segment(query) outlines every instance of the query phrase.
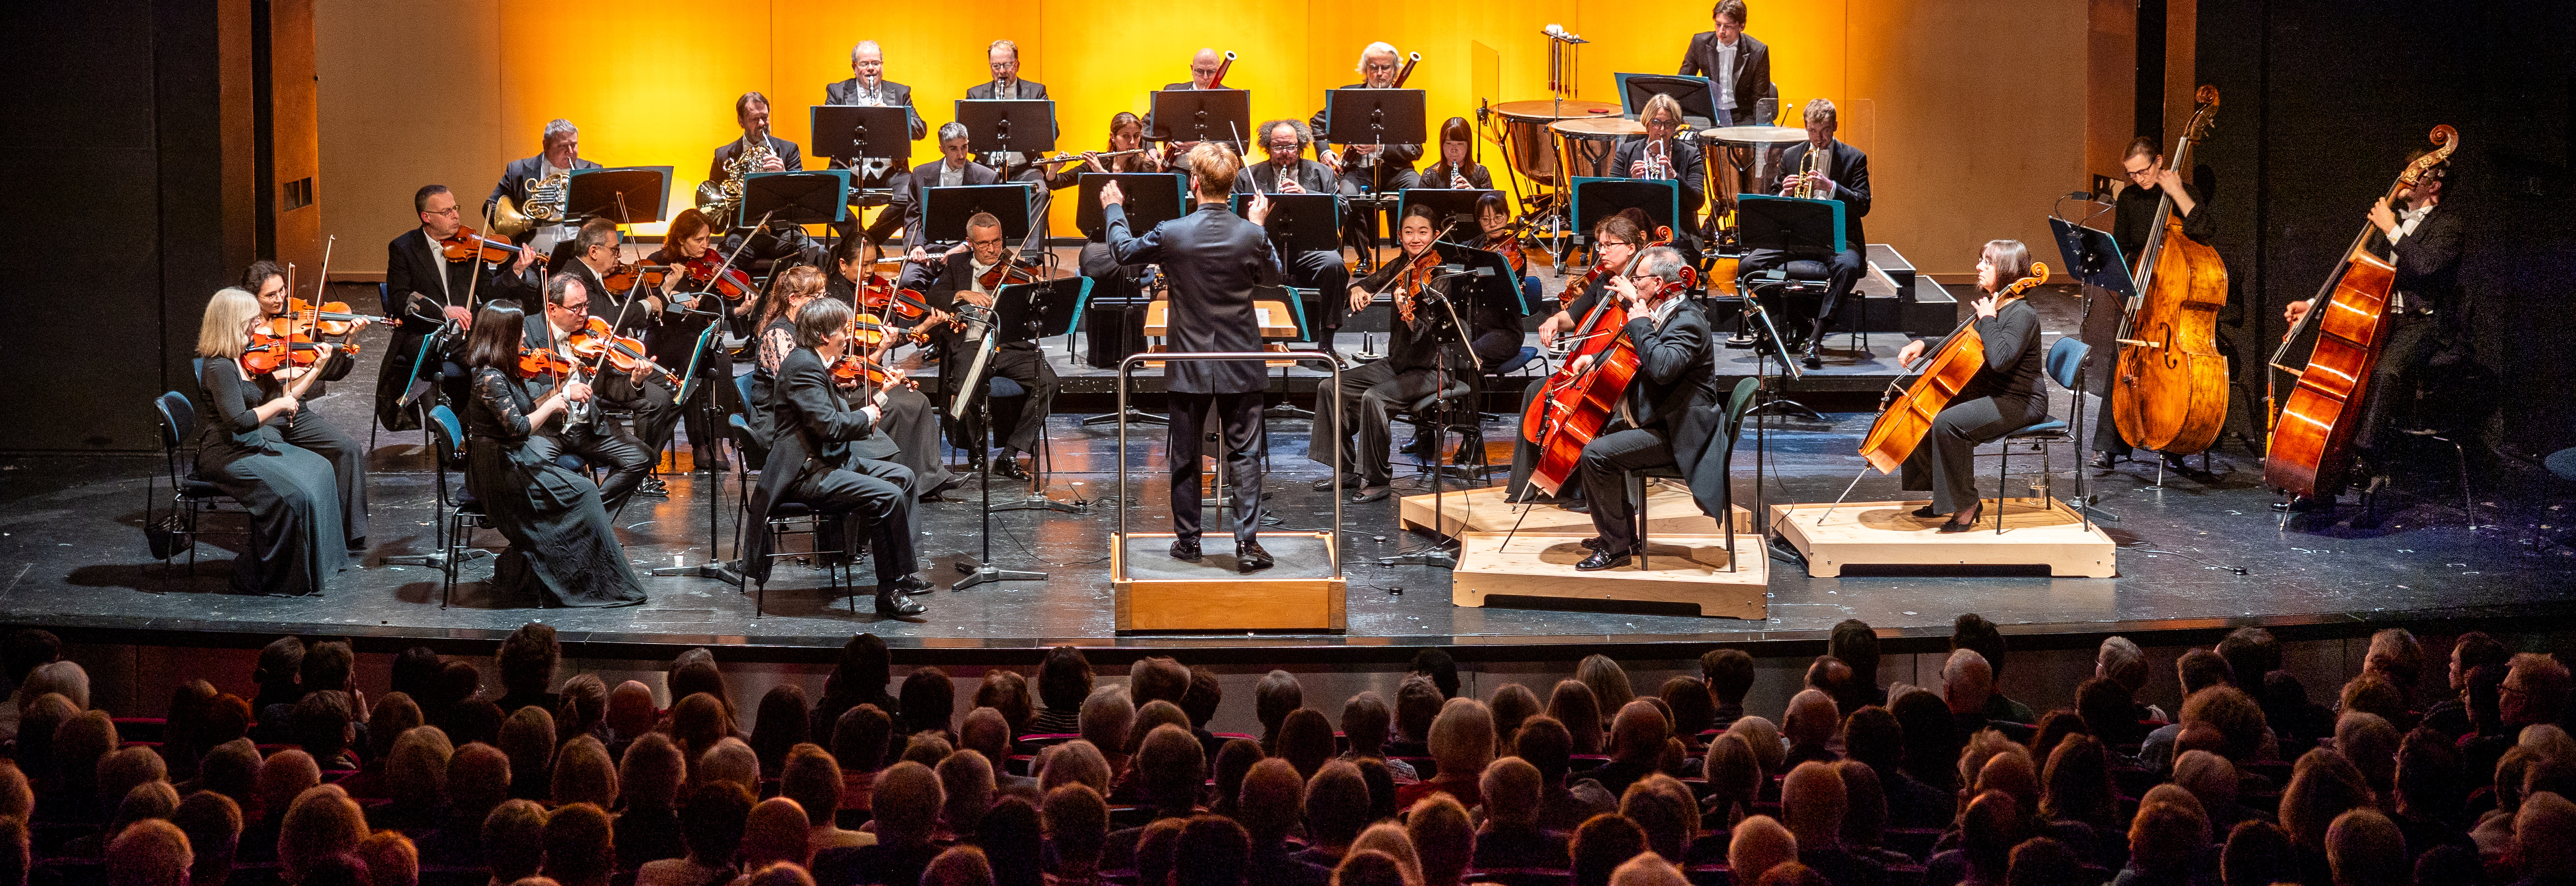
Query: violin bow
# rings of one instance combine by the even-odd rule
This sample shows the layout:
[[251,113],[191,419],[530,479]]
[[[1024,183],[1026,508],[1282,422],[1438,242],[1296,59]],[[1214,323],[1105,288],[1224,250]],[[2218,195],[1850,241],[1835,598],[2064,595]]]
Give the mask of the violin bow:
[[[721,279],[740,255],[747,250],[752,238],[745,235],[742,243],[737,246],[734,251],[725,258],[711,274],[708,284],[711,292],[716,280]],[[774,209],[762,216],[759,224],[754,226],[755,230],[764,229],[768,220],[778,211]]]

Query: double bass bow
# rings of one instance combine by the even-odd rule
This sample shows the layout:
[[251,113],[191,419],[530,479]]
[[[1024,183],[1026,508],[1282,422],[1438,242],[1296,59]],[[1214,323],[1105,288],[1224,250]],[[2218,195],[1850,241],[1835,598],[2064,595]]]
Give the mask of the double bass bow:
[[[1961,322],[1921,364],[1921,374],[1900,395],[1894,381],[1882,396],[1882,411],[1865,437],[1860,453],[1870,466],[1885,474],[1895,473],[1928,432],[1935,418],[1985,365],[1985,345],[1975,325],[1975,315]],[[2050,275],[2045,263],[2033,262],[2029,276],[2018,279],[1996,295],[1996,308],[2019,299],[2031,288],[2045,283]]]
[[[2340,490],[2344,483],[2347,450],[2368,394],[2367,387],[2385,343],[2387,302],[2394,285],[2395,265],[2366,248],[2377,228],[2367,223],[2310,303],[2310,308],[2285,337],[2271,359],[2266,398],[2270,425],[2265,461],[2265,485],[2305,498]],[[2394,203],[2399,194],[2416,186],[2429,169],[2446,161],[2458,148],[2459,134],[2450,125],[2437,125],[2428,137],[2437,147],[2405,166],[2383,198]],[[2295,371],[2283,364],[2294,342],[2312,325],[2319,331],[2307,365]],[[2284,399],[2278,392],[2279,373],[2295,373],[2297,380]]]
[[[2123,314],[2111,394],[2114,423],[2123,439],[2135,447],[2177,455],[2199,453],[2213,444],[2224,427],[2229,398],[2227,362],[2216,346],[2215,321],[2228,296],[2228,278],[2224,262],[2213,248],[2187,237],[2170,193],[2159,198],[2156,218],[2133,275],[2135,291]],[[2189,169],[2192,150],[2211,130],[2220,99],[2216,88],[2203,84],[2196,93],[2196,109],[2184,136],[2178,141],[2167,169]]]

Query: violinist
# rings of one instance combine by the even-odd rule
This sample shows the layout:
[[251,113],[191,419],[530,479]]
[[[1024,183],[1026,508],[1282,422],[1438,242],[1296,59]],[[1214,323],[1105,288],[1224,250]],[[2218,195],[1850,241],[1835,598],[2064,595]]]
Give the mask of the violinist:
[[[532,185],[575,170],[602,168],[599,163],[579,157],[579,131],[569,120],[558,118],[547,123],[541,135],[541,154],[509,162],[483,207],[483,216],[489,220],[500,198],[508,197],[524,211],[528,204]],[[576,228],[568,223],[531,229],[513,240],[521,245],[531,246],[541,253],[550,252],[557,242],[571,237]]]
[[[237,500],[252,514],[251,546],[236,562],[232,588],[239,593],[282,595],[319,594],[329,578],[349,565],[334,467],[328,459],[285,441],[281,430],[291,416],[303,408],[302,397],[320,377],[309,372],[290,382],[275,373],[255,374],[242,361],[253,330],[264,320],[256,296],[242,289],[230,288],[217,292],[205,308],[197,343],[199,396],[195,399],[198,455],[195,474]],[[321,342],[324,358],[337,347]]]
[[[574,378],[521,378],[522,343],[529,339],[524,314],[513,305],[489,303],[478,312],[467,339],[466,362],[471,366],[473,395],[465,405],[467,485],[492,523],[511,543],[497,562],[489,586],[502,593],[536,595],[545,606],[633,606],[646,600],[639,581],[614,534],[605,488],[555,463],[556,439],[547,435],[572,405],[592,400],[592,387]],[[580,283],[558,276],[548,289],[567,288],[578,301]]]
[[[738,565],[742,577],[766,585],[775,542],[766,515],[778,503],[800,503],[830,518],[814,542],[827,563],[855,561],[861,540],[873,551],[877,575],[875,609],[881,617],[898,618],[920,615],[927,607],[906,597],[934,589],[919,575],[911,526],[914,476],[900,465],[858,457],[850,444],[873,437],[883,416],[885,388],[853,409],[831,377],[829,366],[849,353],[851,309],[834,300],[813,298],[803,305],[795,322],[795,347],[779,364],[769,403],[776,434],[759,484],[748,505],[746,544]],[[813,293],[820,292],[820,280],[807,277]]]
[[[1609,294],[1610,278],[1624,273],[1646,241],[1633,216],[1616,214],[1604,217],[1593,229],[1592,242],[1597,262],[1582,292],[1570,290],[1558,297],[1565,306],[1542,322],[1537,332],[1543,348],[1557,348],[1560,339],[1575,331],[1600,300]],[[1552,497],[1529,486],[1529,478],[1540,456],[1535,442],[1516,432],[1512,470],[1507,488],[1510,501],[1555,504],[1570,510],[1584,510],[1580,488]],[[1525,387],[1522,410],[1525,414],[1529,404],[1544,393],[1548,379],[1542,377]]]
[[[554,452],[574,454],[590,465],[606,467],[611,473],[600,486],[600,499],[609,512],[616,513],[638,491],[657,496],[668,493],[644,489],[648,481],[660,485],[649,476],[656,462],[653,451],[620,426],[596,416],[596,406],[611,402],[603,390],[613,386],[632,397],[637,390],[660,391],[660,387],[643,384],[644,368],[630,374],[607,369],[592,377],[587,372],[594,361],[581,357],[566,339],[587,326],[594,313],[590,284],[575,273],[557,273],[547,279],[542,322],[523,323],[523,344],[526,348],[556,352],[574,364],[592,390],[590,419],[547,426],[534,430]],[[667,390],[660,395],[660,404],[670,404]],[[642,409],[637,409],[639,425],[644,421]]]
[[[1267,161],[1246,166],[1236,177],[1235,188],[1244,193],[1285,194],[1337,194],[1338,178],[1325,164],[1302,157],[1311,140],[1301,121],[1284,119],[1265,122],[1259,130]],[[1287,265],[1287,286],[1321,292],[1322,310],[1315,328],[1316,350],[1340,357],[1334,339],[1346,316],[1344,293],[1349,286],[1350,269],[1337,243],[1333,249],[1279,250]]]
[[[323,457],[331,463],[338,488],[343,537],[352,550],[363,550],[368,533],[368,505],[366,449],[359,441],[314,412],[300,409],[289,413],[276,430],[285,442]],[[302,383],[298,401],[318,401],[326,392],[322,383],[344,377],[354,362],[344,346],[335,348],[317,367],[282,367],[274,374],[277,379]],[[286,314],[289,296],[285,274],[274,262],[263,260],[254,262],[244,274],[244,285],[257,294],[263,318],[272,321]],[[350,335],[367,325],[365,320],[352,321]]]
[[[957,314],[960,302],[988,308],[1017,264],[1006,248],[999,219],[987,213],[978,213],[968,219],[965,242],[934,259],[915,247],[915,264],[938,267],[938,273],[922,291],[930,308]],[[1035,342],[1019,339],[1000,342],[990,361],[990,376],[1010,379],[1027,392],[1016,421],[1003,439],[991,474],[1026,483],[1031,478],[1017,463],[1017,455],[1034,451],[1059,386],[1056,374]],[[981,470],[985,433],[978,412],[970,410],[954,430],[951,440],[973,453],[969,470]],[[933,337],[951,355],[943,360],[945,366],[958,368],[980,343],[943,331]],[[943,383],[943,391],[952,398],[958,393]],[[971,396],[988,396],[987,391],[967,392]]]
[[[545,324],[531,324],[531,334],[564,322],[563,333],[575,332],[587,325],[587,317],[598,317],[619,336],[647,336],[653,319],[663,311],[665,304],[640,273],[635,280],[616,287],[609,283],[621,266],[622,237],[614,222],[597,217],[584,223],[574,239],[566,243],[550,274],[572,276],[583,285],[583,317],[550,310]],[[646,373],[602,372],[592,385],[600,403],[610,408],[632,411],[638,429],[652,434],[643,438],[627,437],[630,442],[665,439],[679,418],[672,391],[660,385],[642,383]],[[658,477],[645,476],[637,490],[649,496],[667,495],[667,487]],[[654,463],[658,445],[641,447],[649,469]],[[612,512],[625,498],[611,494]],[[547,289],[548,302],[555,300],[550,275]],[[532,346],[553,347],[552,343]]]
[[1473,162],[1470,156],[1474,131],[1464,117],[1451,117],[1439,128],[1440,161],[1424,170],[1421,175],[1421,186],[1433,188],[1489,190],[1493,188],[1491,172],[1484,165]]
[[[2143,136],[2132,142],[2122,160],[2126,182],[2115,199],[2114,241],[2132,262],[2144,254],[2161,200],[2169,195],[2174,202],[2174,215],[2182,219],[2184,235],[2197,242],[2208,243],[2216,228],[2216,213],[2202,212],[2215,180],[2205,165],[2196,170],[2198,182],[2186,183],[2179,172],[2168,167],[2155,139]],[[2114,419],[2112,397],[2102,396],[2092,444],[2094,469],[2108,469],[2131,458],[2133,449],[2121,435]],[[2110,335],[2086,335],[2102,359],[2098,363],[2099,388],[2105,393],[2110,389],[2119,348]],[[2105,331],[2115,333],[2124,304],[2096,304],[2095,317],[2107,319]],[[2166,464],[2181,470],[2182,456],[2165,454]]]
[[[862,40],[852,47],[850,60],[853,77],[826,86],[825,105],[905,108],[909,126],[908,139],[919,139],[929,134],[927,124],[914,108],[910,86],[885,80],[883,50],[875,40]],[[866,228],[865,233],[871,241],[886,242],[899,225],[910,220],[912,196],[908,189],[910,165],[908,159],[863,158],[853,165],[844,158],[834,158],[833,168],[853,168],[857,175],[852,187],[892,189],[892,200]]]
[[[942,495],[962,484],[963,478],[948,471],[940,439],[941,427],[935,404],[911,383],[887,385],[886,402],[879,426],[880,436],[887,441],[883,452],[862,454],[895,462],[913,472],[920,501],[943,501]],[[835,245],[835,271],[826,292],[839,288],[833,299],[850,305],[856,298],[857,284],[870,280],[875,247],[864,238],[850,238]],[[884,331],[882,341],[872,348],[854,340],[850,350],[889,368],[894,349],[915,329],[945,327],[950,318],[944,311],[930,310],[908,330],[896,314],[860,308],[861,313],[876,315]],[[762,364],[754,374],[773,373],[793,344],[792,324],[797,306],[787,305],[783,317],[763,323],[758,353]],[[803,286],[802,277],[792,273],[780,283],[781,290]],[[901,383],[903,371],[890,368],[889,373]],[[755,380],[756,391],[763,383]]]
[[[708,181],[722,183],[732,177],[732,165],[756,144],[765,146],[765,157],[755,166],[746,167],[745,174],[804,170],[799,146],[770,133],[770,104],[762,93],[755,91],[742,94],[736,101],[737,122],[744,135],[714,150]],[[709,219],[729,228],[724,240],[724,253],[732,255],[748,236],[750,244],[741,261],[756,259],[778,262],[792,258],[805,265],[820,266],[822,251],[800,225],[776,220],[757,230],[747,226],[759,216],[745,213],[741,218]]]
[[[1679,464],[1689,474],[1701,464],[1696,454],[1709,442],[1710,427],[1689,420],[1694,411],[1716,406],[1718,397],[1709,323],[1700,303],[1685,293],[1686,264],[1680,252],[1665,245],[1642,251],[1627,274],[1608,277],[1609,296],[1623,305],[1629,320],[1618,333],[1634,351],[1638,363],[1615,419],[1582,448],[1578,472],[1590,503],[1597,538],[1585,544],[1593,552],[1575,566],[1580,571],[1599,571],[1628,563],[1636,548],[1633,508],[1625,487],[1625,472]],[[1593,355],[1577,357],[1570,368],[1578,375],[1589,368]]]
[[936,187],[979,186],[1000,183],[999,174],[991,168],[972,161],[967,149],[969,134],[962,124],[951,121],[938,128],[941,160],[928,166],[914,169],[906,186],[908,215],[904,217],[906,244],[916,252],[932,241],[923,235],[921,215],[927,190]]
[[[1477,201],[1476,210],[1479,232],[1469,245],[1477,249],[1495,252],[1503,256],[1520,282],[1521,304],[1536,305],[1543,299],[1540,281],[1527,274],[1527,256],[1519,241],[1505,197],[1498,192],[1484,194]],[[1489,372],[1516,357],[1521,346],[1521,306],[1503,298],[1487,298],[1476,304],[1476,337],[1470,345]]]
[[[1332,406],[1340,410],[1339,427],[1344,430],[1339,463],[1356,474],[1351,503],[1379,502],[1391,496],[1390,414],[1439,391],[1445,383],[1440,371],[1438,326],[1446,322],[1447,312],[1424,301],[1442,295],[1440,285],[1429,282],[1437,267],[1435,211],[1423,203],[1410,207],[1398,227],[1402,255],[1348,288],[1347,298],[1351,312],[1365,309],[1379,292],[1392,293],[1395,305],[1385,358],[1342,373]],[[1329,477],[1315,484],[1318,491],[1332,491],[1336,481]],[[1310,458],[1323,463],[1331,456],[1310,446]]]
[[[1993,240],[1984,245],[1978,265],[1978,287],[1984,294],[1973,303],[1973,324],[1984,345],[1985,363],[1939,414],[1903,464],[1900,488],[1907,491],[1931,490],[1933,503],[1912,513],[1920,519],[1951,515],[1937,531],[1950,534],[1974,529],[1982,507],[1975,484],[1972,460],[1975,447],[2047,418],[2047,406],[2041,386],[2044,353],[2038,310],[2023,299],[2002,300],[2001,293],[2013,282],[2031,274],[2032,263],[2027,248],[2017,240]],[[1910,367],[1938,343],[1917,338],[1900,350],[1899,363]]]
[[[1784,343],[1790,350],[1802,351],[1801,363],[1808,368],[1821,368],[1820,342],[1842,299],[1847,297],[1866,269],[1864,218],[1872,206],[1866,154],[1836,139],[1837,110],[1829,100],[1818,98],[1807,103],[1802,114],[1808,140],[1787,148],[1779,162],[1784,169],[1802,169],[1809,152],[1826,152],[1815,171],[1784,177],[1779,194],[1791,197],[1804,187],[1817,199],[1839,201],[1845,208],[1846,241],[1826,263],[1828,273],[1827,290],[1810,325],[1803,329],[1792,323],[1785,334],[1792,340]],[[1739,274],[1785,266],[1794,257],[1782,250],[1753,250],[1741,259]]]
[[[644,335],[648,352],[657,364],[675,371],[685,371],[697,364],[702,381],[694,386],[689,402],[673,404],[674,415],[657,415],[660,424],[640,429],[639,438],[657,452],[667,441],[674,419],[683,423],[693,449],[693,465],[715,473],[728,470],[720,428],[709,422],[704,407],[710,397],[720,397],[733,375],[730,355],[721,347],[710,347],[702,358],[694,353],[707,327],[727,321],[729,304],[717,291],[713,268],[729,254],[714,250],[712,225],[696,207],[678,211],[668,226],[662,247],[646,259],[645,264],[674,267],[697,263],[708,266],[709,279],[702,281],[690,274],[676,272],[665,277],[663,293],[653,299],[661,309],[651,314],[659,320]],[[743,306],[751,304],[748,276],[735,279],[736,269],[726,268],[726,279],[742,293]],[[749,259],[747,251],[735,259],[736,264]]]
[[[388,242],[383,315],[396,321],[393,338],[380,365],[376,402],[376,419],[388,431],[416,430],[421,420],[417,410],[403,407],[423,341],[444,321],[460,330],[472,320],[473,302],[497,299],[527,303],[539,294],[541,275],[529,273],[543,256],[531,246],[518,246],[507,261],[496,263],[475,243],[451,243],[469,230],[462,223],[457,197],[444,185],[431,184],[416,190],[414,202],[419,224]],[[461,364],[462,335],[442,340],[442,348],[420,371],[424,381],[435,377],[449,403],[462,404],[469,393],[469,379]]]

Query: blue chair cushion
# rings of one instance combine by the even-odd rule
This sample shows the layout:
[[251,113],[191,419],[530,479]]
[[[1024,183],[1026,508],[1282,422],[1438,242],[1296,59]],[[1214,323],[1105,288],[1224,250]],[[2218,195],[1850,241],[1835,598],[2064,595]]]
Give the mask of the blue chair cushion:
[[1013,380],[996,376],[991,381],[990,396],[997,398],[1005,398],[1025,396],[1026,392],[1024,388]]
[[1519,349],[1515,357],[1509,360],[1492,372],[1497,375],[1506,375],[1516,372],[1530,364],[1538,359],[1539,350],[1535,347],[1526,346]]
[[2070,427],[2066,421],[2052,418],[2025,427],[2007,434],[2005,439],[2028,439],[2044,437],[2064,436]]
[[582,458],[574,454],[567,453],[558,455],[555,460],[556,465],[568,471],[583,472],[587,471],[587,466]]

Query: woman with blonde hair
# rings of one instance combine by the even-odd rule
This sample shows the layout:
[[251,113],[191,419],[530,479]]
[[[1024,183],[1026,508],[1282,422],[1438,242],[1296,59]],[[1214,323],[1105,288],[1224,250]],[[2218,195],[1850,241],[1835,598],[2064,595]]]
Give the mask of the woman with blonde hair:
[[[286,442],[284,430],[302,408],[302,398],[322,374],[305,372],[291,379],[288,366],[257,375],[242,364],[252,331],[265,317],[255,296],[243,289],[229,288],[217,292],[204,309],[196,349],[200,397],[194,398],[197,453],[194,476],[240,501],[251,512],[254,526],[249,550],[236,560],[234,589],[246,593],[298,595],[319,594],[329,578],[349,565],[339,483],[331,460]],[[327,359],[336,345],[320,343],[321,358]]]

